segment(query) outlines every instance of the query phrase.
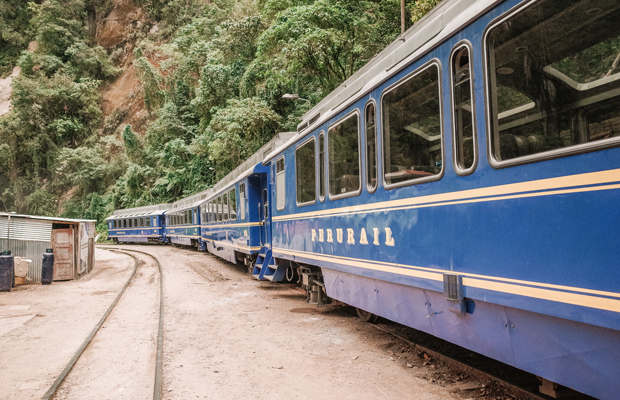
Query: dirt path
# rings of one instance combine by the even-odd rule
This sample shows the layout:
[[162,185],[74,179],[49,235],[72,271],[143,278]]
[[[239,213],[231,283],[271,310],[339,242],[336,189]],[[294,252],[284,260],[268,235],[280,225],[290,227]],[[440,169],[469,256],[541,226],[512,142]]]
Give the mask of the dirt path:
[[110,398],[117,399],[147,400],[152,399],[155,370],[155,364],[159,315],[159,274],[157,266],[150,257],[134,253],[140,262],[134,277],[119,301],[61,386],[53,400],[78,400]]
[[[316,307],[306,304],[303,293],[291,285],[281,285],[253,280],[239,268],[203,253],[162,246],[122,246],[152,253],[161,260],[165,290],[165,320],[163,386],[163,399],[349,399],[372,398],[421,399],[462,399],[461,394],[453,393],[450,384],[433,383],[424,369],[407,363],[398,352],[401,345],[391,337],[343,312],[341,306]],[[133,259],[98,249],[96,269],[81,281],[55,283],[49,286],[32,285],[20,290],[0,294],[0,318],[11,313],[21,315],[23,321],[0,338],[0,392],[5,399],[41,398],[111,303],[131,272]],[[153,294],[146,290],[124,300],[135,306],[116,314],[116,322],[95,339],[94,349],[103,348],[123,336],[113,351],[98,352],[77,362],[83,374],[66,382],[72,390],[58,398],[129,399],[142,398],[136,387],[147,385],[145,378],[151,379],[138,348],[150,348],[153,339],[137,333],[141,329],[134,324],[143,304],[153,304]],[[106,373],[106,369],[118,363],[126,372],[123,377]],[[157,279],[144,272],[145,288]]]
[[33,317],[20,324],[14,324],[9,331],[0,332],[0,398],[8,400],[20,400],[28,398],[41,398],[105,312],[129,276],[133,266],[133,260],[127,257],[122,258],[109,252],[97,249],[96,254],[96,267],[90,274],[78,281],[56,282],[51,285],[29,285],[19,287],[10,292],[0,292],[0,323],[22,316],[22,320],[28,316]]

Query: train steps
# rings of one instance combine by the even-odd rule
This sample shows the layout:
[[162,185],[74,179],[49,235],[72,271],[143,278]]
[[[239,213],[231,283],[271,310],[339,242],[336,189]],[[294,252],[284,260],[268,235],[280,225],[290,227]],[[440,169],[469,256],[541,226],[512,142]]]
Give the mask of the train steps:
[[284,278],[286,271],[286,266],[278,266],[275,264],[275,260],[271,255],[272,253],[270,249],[263,248],[259,253],[252,274],[253,278],[260,280],[280,281]]

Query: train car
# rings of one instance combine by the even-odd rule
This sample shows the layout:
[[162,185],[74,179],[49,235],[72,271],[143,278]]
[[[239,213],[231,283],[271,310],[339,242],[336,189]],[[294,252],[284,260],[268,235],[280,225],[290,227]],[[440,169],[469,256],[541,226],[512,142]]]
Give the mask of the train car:
[[210,194],[212,189],[208,189],[188,197],[174,202],[170,208],[165,214],[166,224],[165,234],[167,243],[171,243],[193,247],[204,250],[204,244],[202,243],[200,231],[201,218],[199,206]]
[[[242,262],[247,265],[250,273],[262,278],[260,267],[254,272],[255,265],[269,265],[271,259],[270,254],[270,198],[268,186],[270,180],[269,168],[262,164],[266,156],[283,145],[294,136],[294,132],[280,132],[253,155],[215,185],[210,196],[201,206],[201,237],[209,252],[233,263]],[[294,271],[290,270],[288,277],[292,279]],[[262,271],[263,275],[269,270],[267,268]]]
[[445,0],[304,116],[296,137],[266,158],[270,211],[271,258],[275,270],[297,265],[312,302],[320,303],[332,298],[358,307],[361,316],[378,315],[431,334],[542,377],[541,391],[554,395],[554,382],[602,399],[616,399],[620,390],[620,249],[618,245],[620,214],[620,5],[616,0],[463,1]]
[[164,212],[172,206],[171,204],[161,204],[159,205],[146,206],[127,209],[123,209],[115,210],[111,216],[106,219],[108,226],[108,236],[115,242],[150,242],[157,243],[165,241],[165,225]]

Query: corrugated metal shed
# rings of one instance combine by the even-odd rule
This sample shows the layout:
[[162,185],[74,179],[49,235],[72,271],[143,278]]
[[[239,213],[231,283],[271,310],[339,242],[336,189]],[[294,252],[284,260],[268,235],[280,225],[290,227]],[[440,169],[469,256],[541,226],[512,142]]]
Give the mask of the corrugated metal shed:
[[24,257],[33,260],[29,267],[28,277],[34,282],[41,282],[42,256],[46,249],[52,247],[51,238],[54,224],[71,225],[75,230],[75,234],[77,238],[74,262],[76,266],[76,276],[91,270],[94,262],[94,230],[95,220],[87,220],[37,216],[4,213],[0,212],[0,250],[11,250],[13,255]]
[[8,217],[0,216],[0,239],[10,239],[34,241],[40,241],[49,242],[51,239],[52,221],[20,218],[12,216],[10,221]]

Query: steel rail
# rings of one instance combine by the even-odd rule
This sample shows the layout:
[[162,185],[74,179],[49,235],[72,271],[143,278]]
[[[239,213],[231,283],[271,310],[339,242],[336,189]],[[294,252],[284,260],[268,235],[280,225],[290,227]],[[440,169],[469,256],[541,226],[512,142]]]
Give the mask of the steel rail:
[[156,364],[153,399],[156,400],[161,400],[161,389],[163,362],[163,345],[164,323],[164,303],[163,280],[163,275],[160,262],[156,257],[149,253],[137,250],[129,249],[123,249],[122,251],[136,252],[151,257],[156,262],[160,275],[160,311],[157,343]]
[[[126,254],[135,259],[134,260],[134,268],[132,273],[119,293],[116,298],[107,310],[100,320],[80,347],[55,381],[50,387],[41,400],[49,400],[56,392],[61,384],[65,379],[94,337],[108,317],[116,305],[135,275],[137,270],[138,264],[137,258],[129,254]],[[108,249],[111,251],[119,251],[115,249]]]
[[502,378],[498,376],[458,360],[443,353],[431,349],[412,341],[393,331],[376,324],[370,324],[375,328],[411,345],[418,350],[428,354],[431,357],[447,363],[468,374],[477,376],[479,378],[488,378],[508,388],[529,399],[540,400],[548,400],[549,397],[540,394],[534,393]]

